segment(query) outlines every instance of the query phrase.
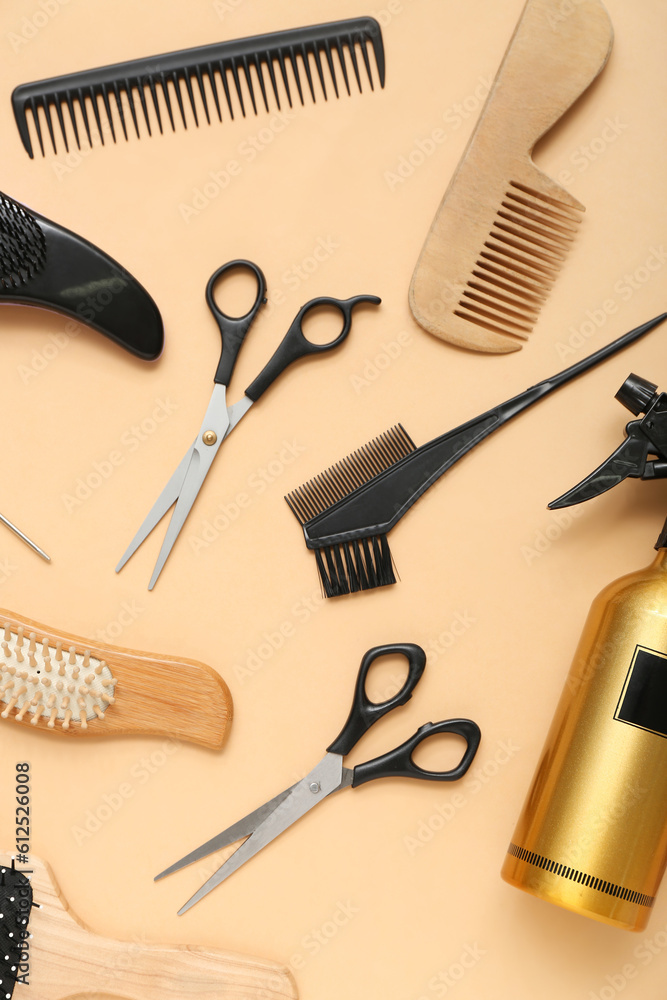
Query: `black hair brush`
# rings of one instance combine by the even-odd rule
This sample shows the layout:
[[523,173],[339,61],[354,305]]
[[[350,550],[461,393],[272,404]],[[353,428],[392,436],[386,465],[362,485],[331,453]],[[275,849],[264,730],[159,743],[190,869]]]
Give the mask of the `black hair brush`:
[[27,208],[0,192],[0,300],[51,309],[88,325],[143,360],[155,360],[162,352],[164,340],[163,325],[157,305],[135,278],[108,255],[83,238]]
[[386,535],[428,488],[474,447],[509,420],[559,387],[587,371],[644,335],[667,318],[665,313],[626,334],[573,366],[418,448],[400,424],[356,451],[284,498],[303,528],[307,547],[314,551],[325,597],[334,597],[385,586],[397,582]]

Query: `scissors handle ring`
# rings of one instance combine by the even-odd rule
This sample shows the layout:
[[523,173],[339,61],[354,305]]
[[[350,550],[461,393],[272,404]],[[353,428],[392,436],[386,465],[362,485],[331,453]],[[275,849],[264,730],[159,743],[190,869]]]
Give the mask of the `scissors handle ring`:
[[[426,662],[426,654],[420,646],[410,643],[394,643],[374,647],[366,652],[362,660],[357,679],[352,707],[344,728],[335,740],[328,746],[327,751],[345,756],[376,721],[393,710],[409,701],[423,673]],[[377,659],[389,655],[401,655],[408,661],[408,673],[406,679],[398,691],[380,703],[372,702],[366,691],[367,677],[372,666]]]
[[[261,269],[253,262],[243,259],[237,259],[225,263],[212,274],[206,286],[206,301],[218,325],[222,340],[222,352],[214,380],[218,384],[228,385],[231,378],[237,357],[245,337],[260,307],[266,303],[266,279]],[[218,281],[229,272],[236,269],[250,270],[255,276],[257,283],[257,293],[253,304],[244,315],[236,317],[228,315],[219,307],[214,298],[214,288]]]

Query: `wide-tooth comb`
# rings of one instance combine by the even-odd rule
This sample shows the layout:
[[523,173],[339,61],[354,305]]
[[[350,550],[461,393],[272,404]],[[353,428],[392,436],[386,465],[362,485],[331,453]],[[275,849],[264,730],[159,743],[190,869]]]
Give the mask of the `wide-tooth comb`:
[[631,331],[583,360],[418,448],[400,424],[385,433],[284,498],[302,526],[307,547],[314,552],[325,597],[335,597],[396,583],[387,533],[428,489],[461,458],[506,422],[566,383],[584,373],[647,333],[667,318],[666,313]]
[[163,657],[91,642],[0,610],[0,718],[16,721],[43,731],[75,736],[90,735],[149,734],[169,736],[217,749],[223,744],[232,716],[231,696],[225,682],[209,667],[196,661]]
[[291,108],[293,85],[303,106],[305,83],[314,102],[316,98],[315,77],[327,100],[327,76],[338,98],[337,66],[349,96],[351,74],[362,92],[361,61],[372,90],[374,86],[369,50],[373,50],[380,87],[385,85],[385,59],[380,25],[373,17],[362,17],[250,37],[134,60],[17,86],[11,97],[21,141],[32,159],[33,147],[27,114],[29,110],[41,152],[45,155],[44,124],[56,153],[55,129],[59,127],[65,147],[69,149],[68,126],[81,149],[80,124],[84,127],[88,143],[92,145],[91,118],[103,145],[105,121],[115,143],[119,124],[126,141],[128,137],[127,110],[136,135],[140,138],[139,117],[142,113],[148,135],[152,135],[150,107],[161,134],[165,113],[174,132],[179,115],[185,129],[187,125],[184,100],[188,100],[194,121],[198,127],[201,110],[210,125],[213,107],[219,121],[223,120],[222,109],[225,105],[232,120],[237,110],[245,117],[248,96],[254,113],[258,115],[258,92],[265,110],[269,111],[268,90],[272,90],[278,110],[281,106],[279,80]]
[[[2,851],[0,858],[0,997],[16,1000],[63,1000],[67,998],[122,997],[126,1000],[173,1000],[187,997],[198,1000],[297,1000],[297,990],[290,970],[276,962],[257,957],[190,945],[148,943],[143,940],[125,941],[102,937],[91,930],[78,918],[64,897],[49,866],[39,858],[30,855],[28,864],[21,866]],[[15,942],[24,931],[29,939],[19,948]],[[113,877],[119,879],[125,877],[122,869],[114,870]],[[17,983],[16,971],[26,977]],[[25,958],[13,972],[17,958]],[[130,881],[127,887],[132,898],[133,885]]]
[[164,341],[163,324],[157,305],[140,283],[116,261],[86,239],[24,206],[0,192],[0,301],[36,306],[57,311],[100,332],[142,360],[155,360],[162,352]]
[[519,351],[532,331],[576,235],[584,206],[534,165],[531,156],[536,144],[601,72],[610,54],[614,34],[607,13],[600,0],[581,0],[564,14],[562,0],[528,0],[472,137],[441,204],[423,248],[412,279],[409,296],[412,313],[422,327],[439,338],[459,346],[492,353]]

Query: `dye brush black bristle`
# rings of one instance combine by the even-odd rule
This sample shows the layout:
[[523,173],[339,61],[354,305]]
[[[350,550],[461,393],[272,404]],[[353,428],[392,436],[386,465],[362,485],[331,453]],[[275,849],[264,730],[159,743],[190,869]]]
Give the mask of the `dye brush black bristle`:
[[314,551],[325,597],[335,597],[393,584],[396,580],[387,534],[428,488],[474,447],[505,423],[564,384],[586,372],[647,333],[667,318],[665,313],[626,334],[573,366],[418,448],[400,424],[378,437],[288,495],[285,499],[303,528],[307,547]]
[[148,134],[152,135],[151,116],[162,134],[164,116],[174,132],[178,118],[187,129],[185,106],[189,103],[195,125],[199,126],[198,105],[210,125],[212,113],[222,122],[224,109],[232,120],[236,110],[245,118],[247,97],[256,116],[260,97],[267,113],[271,91],[277,108],[281,110],[280,87],[292,108],[292,85],[302,106],[306,84],[312,100],[316,101],[316,79],[326,101],[328,79],[335,95],[339,97],[338,74],[349,96],[351,74],[362,92],[361,61],[372,90],[374,86],[369,51],[373,52],[379,86],[384,87],[385,59],[380,25],[373,17],[360,17],[223,42],[107,66],[20,85],[12,93],[12,104],[21,139],[30,157],[34,157],[28,112],[43,156],[45,152],[43,129],[45,125],[53,148],[57,152],[55,132],[59,128],[65,148],[69,150],[68,129],[81,149],[80,125],[84,128],[90,146],[94,128],[104,146],[104,121],[115,143],[118,125],[128,140],[127,110],[138,139],[141,114]]

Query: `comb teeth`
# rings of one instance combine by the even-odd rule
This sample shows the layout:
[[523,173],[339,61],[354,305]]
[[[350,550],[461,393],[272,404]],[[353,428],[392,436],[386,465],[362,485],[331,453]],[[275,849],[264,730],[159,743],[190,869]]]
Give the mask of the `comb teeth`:
[[4,866],[0,867],[0,997],[11,999],[18,976],[18,968],[27,945],[23,943],[26,937],[30,912],[33,905],[33,894],[29,878],[24,873],[17,871],[12,861],[12,868]]
[[526,339],[532,331],[544,303],[576,235],[582,212],[551,196],[544,195],[526,185],[511,181],[469,280],[466,285],[454,315],[493,332]]
[[0,192],[0,285],[4,288],[15,288],[24,285],[43,268],[46,258],[46,239],[38,221],[21,205]]
[[102,718],[109,705],[113,704],[116,681],[106,662],[93,657],[89,649],[77,649],[74,645],[64,650],[61,642],[33,632],[26,635],[23,627],[0,623],[0,703],[3,707],[0,717],[5,719],[13,714],[17,722],[27,721],[36,726],[43,718],[48,728],[53,729],[58,721],[65,731],[74,724],[86,729],[89,720]]
[[[371,89],[375,89],[368,48],[374,51],[378,83],[384,87],[385,71],[384,51],[380,26],[374,18],[363,17],[215,44],[122,63],[18,86],[12,94],[14,114],[25,149],[33,157],[28,114],[43,157],[45,153],[44,124],[56,153],[55,126],[59,127],[65,146],[68,150],[68,125],[79,149],[81,124],[91,145],[91,112],[103,146],[105,118],[114,142],[118,130],[128,139],[124,99],[127,103],[136,135],[140,137],[139,114],[149,135],[153,134],[150,119],[162,134],[165,115],[175,132],[174,98],[183,124],[187,129],[184,96],[189,102],[195,125],[199,125],[198,106],[209,124],[213,113],[222,121],[224,107],[232,120],[237,109],[245,118],[247,97],[257,116],[259,99],[265,111],[269,111],[268,91],[272,91],[278,110],[281,106],[279,78],[290,108],[292,104],[292,83],[304,105],[304,79],[313,102],[316,98],[315,76],[324,98],[328,99],[324,66],[337,98],[339,94],[336,65],[340,71],[346,90],[350,95],[350,67],[361,93],[360,55]],[[68,124],[62,109],[67,108]]]
[[[415,450],[416,446],[402,425],[398,424],[382,434],[286,496],[286,501],[299,523],[303,525],[335,504]],[[362,586],[356,589],[369,589]]]

